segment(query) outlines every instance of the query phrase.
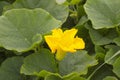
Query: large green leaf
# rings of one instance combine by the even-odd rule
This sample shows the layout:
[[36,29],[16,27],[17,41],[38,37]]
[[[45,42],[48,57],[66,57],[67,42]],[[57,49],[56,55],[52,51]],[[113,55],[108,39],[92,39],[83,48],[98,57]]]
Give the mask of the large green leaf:
[[108,29],[96,30],[90,27],[87,29],[89,29],[89,33],[92,41],[95,45],[103,45],[113,43],[113,41],[117,36],[116,30],[114,29]]
[[42,9],[36,9],[32,10],[26,9],[14,9],[10,10],[4,13],[4,15],[0,16],[0,46],[2,46],[7,49],[10,50],[15,50],[19,52],[26,51],[27,51],[34,48],[35,46],[37,46],[35,45],[40,43],[42,39],[41,38],[41,34],[44,34],[55,28],[60,27],[61,24],[62,23],[51,16],[49,16],[51,15]]
[[120,23],[120,9],[119,11],[120,5],[120,0],[114,0],[116,1],[112,0],[87,0],[87,1],[84,7],[89,19],[92,21],[93,26],[95,29],[108,28],[112,28],[118,26]]
[[51,15],[58,19],[62,21],[63,23],[65,21],[68,15],[68,6],[64,5],[60,5],[56,3],[56,0],[16,0],[12,5],[5,7],[5,10],[16,8],[30,8],[28,9],[41,8],[46,10],[51,14],[53,14]]
[[119,80],[115,77],[111,76],[108,76],[103,79],[104,80]]
[[[57,72],[57,66],[54,58],[52,54],[49,50],[45,49],[41,49],[40,51],[31,55],[27,56],[24,60],[24,64],[23,64],[21,69],[21,73],[28,75],[36,75],[37,72],[39,75],[44,73],[45,72],[41,73],[38,72],[45,70],[51,72]],[[46,72],[45,74],[47,74]]]
[[94,57],[88,55],[86,51],[79,51],[75,53],[68,53],[68,54],[59,64],[59,70],[61,75],[66,75],[73,72],[78,72],[80,74],[86,74],[88,69],[88,67],[93,66],[97,64],[97,62],[94,58]]
[[[88,80],[90,79],[93,80],[101,80],[106,76],[111,76],[109,75],[114,76],[115,76],[115,75],[112,70],[112,67],[111,66],[106,64],[106,63],[111,64],[113,64],[115,61],[117,57],[119,57],[120,52],[119,47],[115,46],[111,46],[113,45],[109,46],[111,45],[107,46],[106,47],[106,48],[110,48],[110,49],[107,54],[107,56],[105,56],[105,62],[101,64],[95,69],[93,69],[93,72],[89,75]],[[102,74],[102,75],[99,74],[103,73]],[[114,51],[114,49],[115,49],[115,50]],[[118,50],[119,50],[119,51],[118,52]],[[114,52],[115,52],[115,53],[114,54]]]
[[0,68],[0,80],[23,80],[22,77],[22,75],[20,73],[20,68],[23,62],[23,57],[12,57],[14,58],[9,58],[3,62]]
[[120,57],[118,58],[117,58],[113,65],[113,72],[117,74],[116,75],[120,78]]
[[[120,47],[114,45],[109,45],[105,47],[108,48],[110,50],[106,53],[106,55],[105,55],[105,62],[109,64],[113,64],[118,57],[120,56],[120,53],[117,54],[117,51],[120,50]],[[106,61],[109,60],[111,57],[112,59],[110,61]],[[116,55],[115,58],[114,55]],[[116,54],[117,54],[117,55]],[[112,57],[113,57],[113,58]]]
[[[115,75],[112,70],[112,67],[106,64],[102,65],[103,66],[99,65],[102,67],[97,67],[97,71],[95,68],[93,72],[94,74],[91,73],[89,77],[88,76],[87,80],[102,80],[107,76],[115,76]],[[95,70],[95,74],[94,72]],[[99,68],[99,69],[98,70],[98,68]]]

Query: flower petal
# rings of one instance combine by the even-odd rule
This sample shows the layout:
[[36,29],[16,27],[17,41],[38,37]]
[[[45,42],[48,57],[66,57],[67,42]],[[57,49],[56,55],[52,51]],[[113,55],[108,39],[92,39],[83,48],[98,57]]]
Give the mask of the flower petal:
[[72,30],[68,30],[64,31],[63,36],[61,38],[60,44],[63,46],[68,47],[72,44],[74,40],[74,36],[76,35],[77,31],[77,29],[70,29]]
[[45,40],[52,52],[52,53],[56,53],[55,52],[57,49],[57,39],[54,37],[50,35],[46,36],[45,35]]
[[64,31],[64,36],[63,34],[64,37],[69,39],[74,38],[78,30],[73,28],[73,29],[68,30]]
[[52,30],[52,36],[58,37],[59,38],[63,35],[63,31],[60,29],[56,29]]
[[76,37],[75,39],[74,37],[74,42],[73,43],[74,49],[84,49],[85,48],[85,44],[82,38],[80,38]]

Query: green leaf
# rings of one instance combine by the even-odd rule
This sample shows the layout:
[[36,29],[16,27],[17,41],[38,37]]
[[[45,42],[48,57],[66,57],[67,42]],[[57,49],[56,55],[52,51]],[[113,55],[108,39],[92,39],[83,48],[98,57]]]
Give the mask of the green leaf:
[[[112,70],[111,66],[108,65],[106,64],[102,66],[93,74],[95,75],[90,76],[92,77],[86,80],[102,80],[107,76],[115,76],[115,75]],[[97,68],[98,68],[98,67],[97,66]],[[94,70],[95,70],[95,69],[94,68]]]
[[57,72],[57,66],[54,58],[52,54],[49,50],[45,49],[41,49],[40,51],[31,55],[27,56],[24,60],[24,64],[23,64],[21,69],[21,73],[28,75],[36,75],[34,74],[41,72],[39,71],[45,70],[51,72]]
[[105,29],[100,30],[96,30],[90,27],[87,29],[89,29],[89,33],[93,43],[96,45],[104,45],[108,44],[113,43],[113,40],[117,37],[117,33],[116,33],[115,29],[109,29],[105,30],[107,29],[103,30]]
[[94,28],[96,29],[109,28],[113,28],[119,25],[120,23],[120,9],[119,11],[120,6],[119,3],[120,5],[120,0],[114,0],[116,1],[112,0],[87,0],[86,5],[85,3],[84,7],[89,19],[91,20]]
[[76,26],[80,26],[85,24],[88,20],[89,19],[85,16],[82,16]]
[[63,80],[60,76],[56,75],[50,75],[46,77],[45,76],[45,80]]
[[11,57],[13,58],[9,58],[5,60],[2,64],[0,68],[0,80],[23,80],[22,77],[22,75],[20,73],[20,68],[23,63],[23,57]]
[[94,57],[88,55],[86,51],[79,51],[75,53],[68,53],[68,55],[60,62],[59,63],[59,70],[61,75],[66,75],[70,73],[75,72],[79,73],[81,75],[82,74],[86,74],[88,69],[88,67],[93,66],[97,64],[97,62],[94,58]]
[[41,70],[40,72],[34,72],[35,75],[39,77],[45,77],[49,75],[53,75],[51,74],[57,75],[57,73],[53,73],[45,70]]
[[57,0],[55,1],[59,4],[62,4],[66,2],[66,0]]
[[104,80],[119,80],[115,77],[111,76],[108,76],[103,79]]
[[[91,79],[92,76],[92,80],[96,80],[96,75],[98,75],[102,73],[103,72],[104,72],[105,68],[104,70],[103,66],[108,66],[106,67],[110,68],[109,70],[111,74],[112,72],[112,75],[114,75],[112,71],[111,71],[111,66],[106,65],[106,63],[110,62],[112,60],[117,56],[120,54],[120,50],[115,53],[113,54],[115,55],[113,55],[106,60],[105,61],[104,63],[103,63],[95,69],[92,73],[91,75],[90,73],[90,77],[89,75],[88,80]],[[106,75],[108,75],[108,73],[106,73],[102,75],[104,76],[100,76],[99,80],[100,79],[101,80],[101,78],[102,78]],[[95,73],[100,72],[97,74]],[[101,70],[100,71],[100,69],[101,69]],[[102,70],[103,68],[103,71]]]
[[113,57],[118,50],[120,50],[120,47],[113,45],[108,45],[107,47],[106,45],[106,49],[108,46],[109,50],[106,54],[105,57],[105,62],[109,64],[113,64],[118,57],[120,56],[120,54],[117,56],[116,56],[108,62],[106,61],[110,58]]
[[112,40],[107,38],[103,36],[97,31],[93,29],[90,29],[89,32],[91,38],[93,43],[96,45],[103,45],[108,44],[112,42]]
[[73,72],[69,74],[64,76],[63,77],[64,80],[86,80],[84,78],[80,77],[79,73],[75,72]]
[[120,36],[116,38],[115,37],[114,41],[119,47],[120,45]]
[[79,77],[75,77],[72,79],[66,79],[69,80],[85,80],[87,79],[77,76]]
[[11,10],[10,10],[4,13],[4,15],[0,16],[0,46],[1,46],[9,50],[15,50],[19,52],[27,51],[33,49],[36,45],[40,43],[42,39],[41,34],[43,34],[47,33],[51,30],[55,28],[60,27],[61,23],[61,22],[52,17],[51,15],[42,9],[36,9],[32,10],[26,9],[13,9]]
[[61,20],[63,23],[65,21],[68,15],[68,6],[64,5],[60,5],[56,3],[56,0],[16,0],[13,4],[4,8],[6,10],[16,8],[26,8],[30,9],[39,8],[45,9],[47,11],[53,16],[57,19]]
[[104,61],[105,53],[106,53],[104,48],[100,46],[95,45],[95,49],[96,57],[99,61]]
[[[45,80],[86,80],[85,79],[79,76],[79,74],[78,73],[72,73],[62,77],[59,74],[56,73],[51,73],[46,71],[42,71],[40,73],[42,72],[42,74],[39,75],[43,75],[43,74],[46,74],[44,76],[40,76],[40,77],[45,77]],[[46,75],[47,74],[47,75]]]
[[70,4],[74,5],[79,3],[81,0],[71,0],[70,3]]
[[54,73],[44,70],[43,70],[39,72],[34,72],[34,76],[35,74],[38,78],[42,78],[41,77],[45,79],[46,80],[55,80],[53,79],[58,80],[60,79],[61,80],[62,78],[58,73]]
[[118,58],[117,58],[113,65],[113,71],[120,79],[120,57]]

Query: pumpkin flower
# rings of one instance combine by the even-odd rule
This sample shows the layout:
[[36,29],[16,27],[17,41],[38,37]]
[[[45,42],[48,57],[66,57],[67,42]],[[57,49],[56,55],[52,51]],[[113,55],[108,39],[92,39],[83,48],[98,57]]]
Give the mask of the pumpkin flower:
[[52,52],[52,53],[56,55],[56,59],[60,61],[61,60],[65,57],[66,53],[67,52],[71,52],[72,53],[76,52],[76,49],[84,49],[85,48],[85,44],[82,38],[76,37],[78,36],[75,37],[76,34],[78,30],[76,29],[65,30],[63,33],[62,29],[55,29],[53,30],[52,31],[52,35],[47,35],[45,36],[45,40]]

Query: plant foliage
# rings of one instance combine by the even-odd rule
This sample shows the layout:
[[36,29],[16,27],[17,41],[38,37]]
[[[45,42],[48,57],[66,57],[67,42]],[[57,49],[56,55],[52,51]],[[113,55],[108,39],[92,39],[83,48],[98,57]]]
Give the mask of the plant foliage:
[[[120,5],[120,0],[0,0],[0,80],[120,80],[120,9],[119,11]],[[57,54],[52,52],[44,38],[47,35],[51,35],[51,30],[59,28],[65,32],[69,31],[69,29],[77,29],[78,31],[76,35],[74,34],[76,40],[79,39],[78,37],[82,38],[85,43],[85,48],[82,50],[78,50],[74,52],[66,52],[67,54],[63,54],[65,57],[58,61],[55,57]],[[66,35],[64,32],[65,38],[61,37],[59,39],[55,39],[57,34],[57,38],[63,34],[60,35],[55,32],[52,37],[56,40],[49,40],[52,41],[52,47],[54,51],[57,49],[62,51],[60,48],[63,47],[63,51],[68,50],[65,46],[67,45],[76,44],[76,46],[72,46],[72,48],[76,48],[77,43],[73,42],[74,37],[71,38],[72,33]],[[62,45],[67,42],[64,46],[59,46],[61,47],[54,46],[53,47],[54,43],[58,43],[55,45]],[[72,43],[68,43],[70,39]],[[71,50],[71,45],[69,49]],[[60,43],[60,39],[62,42]]]

